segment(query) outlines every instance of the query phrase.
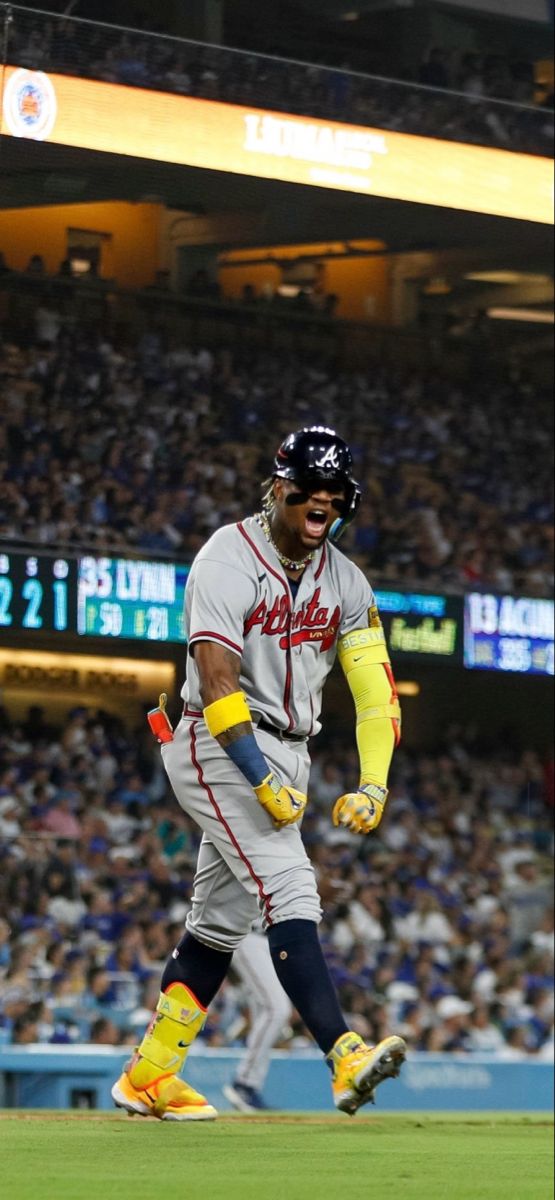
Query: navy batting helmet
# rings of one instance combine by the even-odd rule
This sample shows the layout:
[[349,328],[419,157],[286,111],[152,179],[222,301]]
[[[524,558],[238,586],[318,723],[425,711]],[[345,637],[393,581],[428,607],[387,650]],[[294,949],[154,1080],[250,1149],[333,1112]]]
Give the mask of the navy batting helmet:
[[289,435],[278,450],[274,463],[273,476],[289,480],[297,484],[303,492],[310,492],[316,485],[329,484],[343,488],[345,492],[343,511],[330,530],[329,536],[332,541],[337,541],[349,523],[353,520],[361,501],[361,490],[353,475],[353,458],[348,445],[334,430],[320,426],[313,426],[295,432]]

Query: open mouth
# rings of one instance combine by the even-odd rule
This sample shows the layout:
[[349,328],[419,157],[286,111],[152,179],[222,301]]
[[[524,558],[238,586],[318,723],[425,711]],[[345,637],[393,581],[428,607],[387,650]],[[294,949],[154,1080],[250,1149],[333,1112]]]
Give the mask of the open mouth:
[[307,535],[311,537],[320,538],[325,531],[327,520],[327,515],[324,510],[314,509],[308,513],[305,522],[305,530]]

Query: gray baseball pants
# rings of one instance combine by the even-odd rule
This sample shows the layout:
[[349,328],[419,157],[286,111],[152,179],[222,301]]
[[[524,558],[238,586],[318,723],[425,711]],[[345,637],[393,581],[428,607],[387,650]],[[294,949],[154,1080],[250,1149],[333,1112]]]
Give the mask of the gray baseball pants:
[[[162,747],[163,762],[179,804],[203,831],[187,928],[198,940],[220,951],[233,952],[250,931],[257,916],[261,914],[265,928],[290,919],[301,919],[319,923],[322,913],[313,869],[305,850],[298,824],[277,830],[242,774],[207,730],[202,717],[185,716],[179,724],[173,741]],[[255,736],[269,765],[283,781],[303,792],[307,792],[310,762],[306,743],[285,742],[258,729]]]

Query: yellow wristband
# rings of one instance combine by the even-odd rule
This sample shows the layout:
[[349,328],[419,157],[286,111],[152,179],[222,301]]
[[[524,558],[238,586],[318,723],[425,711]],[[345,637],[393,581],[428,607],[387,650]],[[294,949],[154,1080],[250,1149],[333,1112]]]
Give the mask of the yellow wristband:
[[227,730],[239,724],[251,722],[252,718],[244,693],[239,691],[221,698],[209,705],[203,711],[203,716],[210,734],[215,738]]

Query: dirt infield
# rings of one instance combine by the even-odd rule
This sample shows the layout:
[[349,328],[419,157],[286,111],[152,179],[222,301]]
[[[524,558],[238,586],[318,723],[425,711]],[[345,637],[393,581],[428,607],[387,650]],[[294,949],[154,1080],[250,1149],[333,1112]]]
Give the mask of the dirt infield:
[[[314,1127],[343,1125],[351,1129],[360,1128],[383,1128],[386,1123],[397,1121],[410,1124],[412,1128],[440,1127],[453,1125],[470,1127],[475,1126],[494,1128],[511,1125],[555,1128],[555,1119],[543,1114],[455,1114],[450,1115],[422,1114],[386,1114],[379,1116],[357,1116],[355,1120],[332,1113],[315,1114],[291,1113],[237,1114],[227,1112],[219,1115],[217,1125],[228,1123],[234,1125],[288,1125]],[[131,1117],[123,1113],[93,1110],[32,1110],[0,1109],[0,1122],[18,1121],[43,1123],[92,1122],[127,1125]],[[134,1120],[139,1126],[145,1119],[138,1116]]]

